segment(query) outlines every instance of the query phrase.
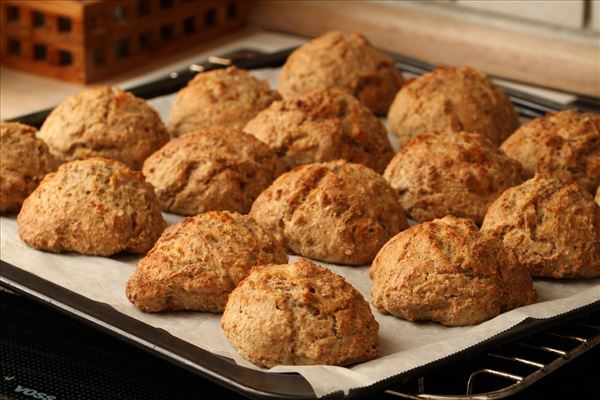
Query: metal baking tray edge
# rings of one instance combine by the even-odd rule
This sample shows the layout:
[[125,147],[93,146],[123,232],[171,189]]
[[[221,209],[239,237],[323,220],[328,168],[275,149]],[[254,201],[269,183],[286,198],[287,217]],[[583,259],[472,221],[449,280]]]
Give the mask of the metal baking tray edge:
[[[109,334],[154,354],[174,364],[199,374],[208,379],[252,398],[267,399],[314,399],[315,395],[309,383],[299,374],[268,373],[239,366],[232,360],[216,355],[175,337],[163,330],[151,326],[119,312],[106,304],[92,300],[5,262],[0,259],[0,284],[8,288],[61,311]],[[340,391],[331,394],[325,398],[359,398],[397,384],[458,358],[467,357],[519,338],[551,327],[590,312],[600,311],[600,300],[588,305],[549,319],[527,319],[510,329],[469,348],[452,355],[378,382],[370,386],[352,390],[346,396]],[[183,87],[200,69],[205,71],[232,65],[246,69],[269,68],[281,67],[295,47],[274,53],[262,54],[253,50],[242,50],[234,53],[249,53],[250,57],[231,58],[231,62],[222,64],[209,61],[184,70],[174,72],[165,77],[146,84],[126,89],[137,96],[148,99],[172,93]],[[562,109],[562,105],[517,91],[505,88],[520,114],[530,118]],[[391,54],[400,69],[411,73],[420,74],[432,70],[435,66],[395,54]],[[52,109],[48,109],[11,119],[39,127]],[[216,58],[229,60],[228,55]]]
[[[71,316],[122,340],[155,354],[174,364],[199,374],[208,379],[250,397],[260,399],[314,399],[315,395],[310,385],[301,375],[295,374],[268,373],[240,366],[232,360],[216,355],[175,337],[163,330],[149,325],[119,312],[106,304],[97,302],[0,260],[0,284],[18,293],[25,295]],[[600,300],[588,305],[555,317],[544,319],[529,318],[510,329],[469,348],[447,357],[386,379],[368,387],[352,390],[345,397],[341,391],[327,396],[328,399],[342,398],[355,399],[386,389],[407,379],[417,376],[426,370],[434,368],[458,358],[467,357],[485,351],[523,336],[535,333],[591,312],[600,311]]]

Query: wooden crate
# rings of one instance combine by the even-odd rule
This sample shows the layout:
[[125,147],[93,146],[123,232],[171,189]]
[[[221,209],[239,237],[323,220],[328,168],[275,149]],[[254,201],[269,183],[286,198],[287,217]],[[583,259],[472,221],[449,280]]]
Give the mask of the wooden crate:
[[1,36],[0,53],[0,62],[20,70],[53,77],[63,80],[88,83],[100,80],[138,65],[158,59],[166,54],[198,45],[219,35],[241,28],[248,14],[248,3],[243,1],[173,0],[1,0],[0,5]]

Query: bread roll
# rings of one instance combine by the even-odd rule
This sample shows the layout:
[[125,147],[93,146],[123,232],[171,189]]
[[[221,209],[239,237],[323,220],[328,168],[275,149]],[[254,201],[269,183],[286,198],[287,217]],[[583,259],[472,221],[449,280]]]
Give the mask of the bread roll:
[[381,173],[394,154],[384,126],[370,110],[350,95],[336,88],[314,90],[286,100],[274,102],[270,107],[260,113],[245,126],[244,131],[254,136],[269,146],[285,163],[288,169],[299,165],[343,159],[348,161],[365,165]]
[[144,160],[169,140],[169,135],[156,111],[149,106],[146,101],[124,91],[106,86],[89,87],[68,98],[53,110],[44,122],[39,132],[39,137],[46,142],[54,156],[62,162],[96,156],[120,161],[133,169],[141,169]]
[[14,212],[19,210],[23,202],[39,184],[46,174],[56,169],[58,164],[46,145],[42,140],[36,139],[35,135],[37,130],[33,127],[14,122],[0,122],[0,213]]
[[377,255],[369,272],[373,280],[372,303],[382,312],[412,321],[429,320],[449,326],[461,326],[478,324],[508,310],[535,302],[537,295],[526,269],[520,265],[514,254],[506,248],[501,241],[488,234],[480,232],[471,220],[449,216],[442,218],[416,225],[397,235],[386,244]]
[[151,248],[166,226],[151,185],[145,182],[141,173],[131,170],[119,162],[101,158],[91,158],[64,163],[56,172],[47,175],[38,187],[25,201],[17,219],[19,234],[26,243],[34,248],[53,252],[72,251],[84,254],[108,256],[123,251],[133,253],[145,253]]
[[512,158],[519,161],[523,166],[529,178],[534,176],[535,172],[554,177],[567,183],[576,182],[591,193],[600,185],[600,115],[592,113],[579,113],[575,110],[566,110],[556,113],[549,113],[543,118],[538,118],[524,124],[502,144],[501,148]]
[[307,260],[301,259],[291,265],[272,265],[254,268],[249,275],[231,294],[220,323],[226,335],[243,357],[259,366],[268,368],[278,365],[338,365],[343,366],[362,362],[376,357],[379,345],[378,330],[379,326],[372,314],[369,306],[361,294],[340,276]]
[[282,70],[279,80],[279,90],[285,98],[296,96],[305,92],[320,88],[338,87],[352,95],[378,115],[385,115],[396,93],[403,84],[402,74],[395,66],[394,61],[385,53],[373,47],[363,35],[356,33],[347,34],[334,31],[322,35],[303,45],[292,53],[288,58]]
[[153,248],[140,262],[127,284],[126,294],[130,301],[139,309],[146,312],[156,312],[182,310],[191,310],[213,312],[222,312],[230,293],[248,274],[253,266],[267,264],[287,262],[287,254],[279,242],[248,216],[226,211],[213,211],[187,218],[165,230]]
[[508,189],[489,207],[481,229],[499,238],[516,253],[520,261],[534,277],[567,278],[587,278],[600,276],[600,209],[588,192],[576,184],[567,184],[555,179],[538,175],[518,186]]
[[267,230],[284,243],[289,250],[304,256],[327,262],[352,265],[359,265],[369,263],[383,244],[394,235],[408,226],[403,210],[394,191],[380,175],[367,167],[342,161],[311,164],[298,167],[280,177],[257,198],[249,214]]
[[435,131],[458,132],[463,131],[481,134],[498,146],[519,127],[518,116],[506,93],[485,76],[486,75],[471,68],[439,67],[433,71],[408,82],[397,94],[388,112],[388,130],[397,135],[401,146],[420,134]]

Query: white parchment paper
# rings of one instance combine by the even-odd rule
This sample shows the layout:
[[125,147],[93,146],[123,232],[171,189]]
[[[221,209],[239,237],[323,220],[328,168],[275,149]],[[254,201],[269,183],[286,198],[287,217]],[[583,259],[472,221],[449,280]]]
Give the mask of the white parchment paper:
[[[373,313],[380,324],[381,349],[379,358],[348,368],[328,366],[281,366],[273,368],[272,372],[298,372],[308,380],[319,397],[334,391],[350,389],[369,385],[386,378],[450,355],[467,348],[508,329],[528,317],[547,318],[584,306],[600,299],[600,279],[559,282],[549,281],[536,281],[535,286],[541,296],[538,303],[507,312],[491,320],[474,327],[449,328],[433,323],[414,323],[383,315],[373,308]],[[142,313],[130,304],[125,295],[125,284],[140,257],[128,255],[120,255],[108,258],[70,254],[56,255],[35,250],[27,246],[18,236],[16,218],[1,217],[0,222],[0,235],[1,239],[0,258],[9,263],[93,300],[110,305],[117,311],[156,327],[206,350],[234,359],[238,364],[252,368],[257,368],[240,357],[222,333],[219,323],[219,315],[195,312],[184,312],[157,314]],[[320,263],[343,276],[369,300],[371,283],[367,273],[367,267],[346,267]],[[167,215],[169,222],[174,222],[179,218]],[[290,256],[290,262],[294,261],[298,257]]]
[[[372,311],[380,325],[380,353],[378,358],[349,368],[329,366],[279,366],[271,369],[272,372],[297,372],[308,380],[318,397],[340,390],[346,392],[351,389],[370,385],[384,379],[448,356],[477,344],[516,325],[527,317],[540,318],[552,317],[589,304],[600,299],[600,278],[590,280],[536,281],[535,286],[539,294],[539,301],[535,304],[513,310],[477,326],[448,328],[435,323],[414,323],[383,315],[372,307]],[[0,256],[2,260],[88,298],[109,305],[117,311],[155,327],[160,328],[181,339],[211,352],[234,359],[238,364],[251,368],[257,368],[240,357],[222,333],[219,315],[195,312],[184,312],[157,314],[146,314],[139,311],[125,297],[125,284],[140,257],[129,255],[118,255],[110,258],[79,255],[70,253],[58,255],[34,250],[19,239],[15,217],[1,217],[0,222]],[[341,275],[370,300],[371,281],[368,276],[368,267],[346,267],[320,263]],[[150,101],[165,121],[172,103],[173,96],[167,96]],[[270,79],[274,87],[276,70],[261,70],[256,73],[259,77]],[[176,223],[181,217],[164,214],[169,223]],[[290,256],[290,263],[298,257]]]

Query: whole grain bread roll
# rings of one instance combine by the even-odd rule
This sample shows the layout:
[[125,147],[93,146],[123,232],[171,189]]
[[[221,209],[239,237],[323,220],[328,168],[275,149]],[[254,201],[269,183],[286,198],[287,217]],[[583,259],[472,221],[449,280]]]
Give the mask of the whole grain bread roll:
[[145,253],[151,248],[166,226],[151,185],[145,182],[141,172],[132,171],[121,162],[95,157],[84,160],[73,161],[61,165],[56,172],[48,174],[37,188],[25,201],[17,218],[19,233],[23,241],[33,248],[53,252],[72,251],[84,254],[109,256],[123,251],[133,253]]
[[378,331],[379,326],[363,296],[340,276],[305,259],[301,259],[290,265],[271,265],[254,268],[249,275],[231,294],[220,323],[226,335],[242,356],[258,366],[270,368],[279,365],[338,365],[343,366],[362,362],[376,357],[379,345]]
[[600,208],[594,201],[591,195],[577,184],[567,184],[555,179],[538,175],[518,186],[508,189],[489,207],[482,226],[482,230],[503,240],[505,245],[516,253],[520,261],[529,271],[532,276],[556,278],[586,278],[600,276]]
[[252,136],[235,129],[220,127],[193,132],[174,139],[146,160],[143,169],[145,177],[155,188],[156,194],[163,210],[183,215],[194,215],[198,213],[213,210],[226,210],[247,213],[256,197],[283,171],[283,164],[267,146]]
[[292,97],[319,88],[338,87],[352,95],[378,115],[385,115],[396,93],[403,84],[402,74],[395,66],[394,61],[385,53],[373,47],[365,37],[357,33],[347,34],[335,31],[324,34],[301,46],[289,56],[282,70],[279,80],[279,89],[284,97]]
[[580,113],[572,109],[554,113],[549,113],[543,118],[538,118],[524,124],[502,144],[501,148],[506,152],[508,156],[520,162],[530,178],[537,172],[545,175],[549,175],[567,182],[576,182],[591,193],[600,183],[600,115],[592,113]]
[[480,224],[489,206],[505,189],[519,184],[524,180],[522,169],[518,162],[511,159],[489,141],[479,134],[460,132],[450,135],[444,132],[424,133],[413,139],[400,149],[385,170],[384,177],[397,192],[403,207],[412,218],[418,221],[425,221],[450,215],[469,218]]
[[126,291],[127,297],[136,307],[145,312],[156,312],[182,310],[191,310],[213,312],[222,312],[230,293],[249,273],[252,267],[258,265],[287,263],[287,254],[279,242],[248,216],[226,211],[201,213],[193,217],[189,217],[165,230],[152,249],[139,263],[135,271],[128,281]]
[[439,67],[433,71],[408,82],[397,94],[388,112],[388,130],[397,135],[401,146],[420,134],[435,131],[458,132],[462,131],[478,133],[486,137],[493,143],[498,146],[519,127],[518,116],[506,93],[485,76],[486,75],[471,68]]
[[269,146],[284,162],[288,168],[299,165],[343,159],[348,161],[365,165],[381,173],[394,154],[384,126],[372,112],[352,96],[336,88],[314,90],[282,101],[277,101],[260,113],[245,126],[244,131],[254,136]]
[[381,176],[369,168],[362,165],[339,160],[334,162],[313,164],[297,167],[291,171],[282,175],[257,198],[252,207],[250,215],[290,250],[304,256],[327,262],[352,265],[359,265],[369,263],[383,244],[394,235],[408,226],[403,210],[394,191]]
[[508,310],[535,302],[537,295],[527,271],[518,261],[515,255],[503,245],[501,241],[480,231],[471,220],[449,216],[414,226],[397,235],[386,244],[377,255],[369,272],[373,282],[371,303],[382,312],[412,321],[421,320],[431,320],[447,326],[461,326],[478,324]]
[[169,131],[173,137],[178,137],[186,133],[208,128],[214,128],[220,126],[237,129],[241,129],[259,112],[269,106],[272,102],[281,98],[279,94],[270,88],[267,81],[257,79],[247,71],[232,66],[227,68],[197,74],[187,85],[177,93],[169,119]]
[[46,174],[56,169],[58,164],[46,145],[42,140],[36,139],[35,135],[37,130],[33,127],[15,122],[0,122],[0,213],[15,212],[19,210],[23,202],[39,184]]
[[62,161],[67,161],[95,156],[117,160],[134,169],[140,169],[145,159],[169,140],[169,135],[156,111],[149,106],[145,100],[136,97],[130,93],[107,86],[97,86],[88,88],[68,98],[53,110],[44,122],[39,132],[39,137],[45,141],[56,158]]

